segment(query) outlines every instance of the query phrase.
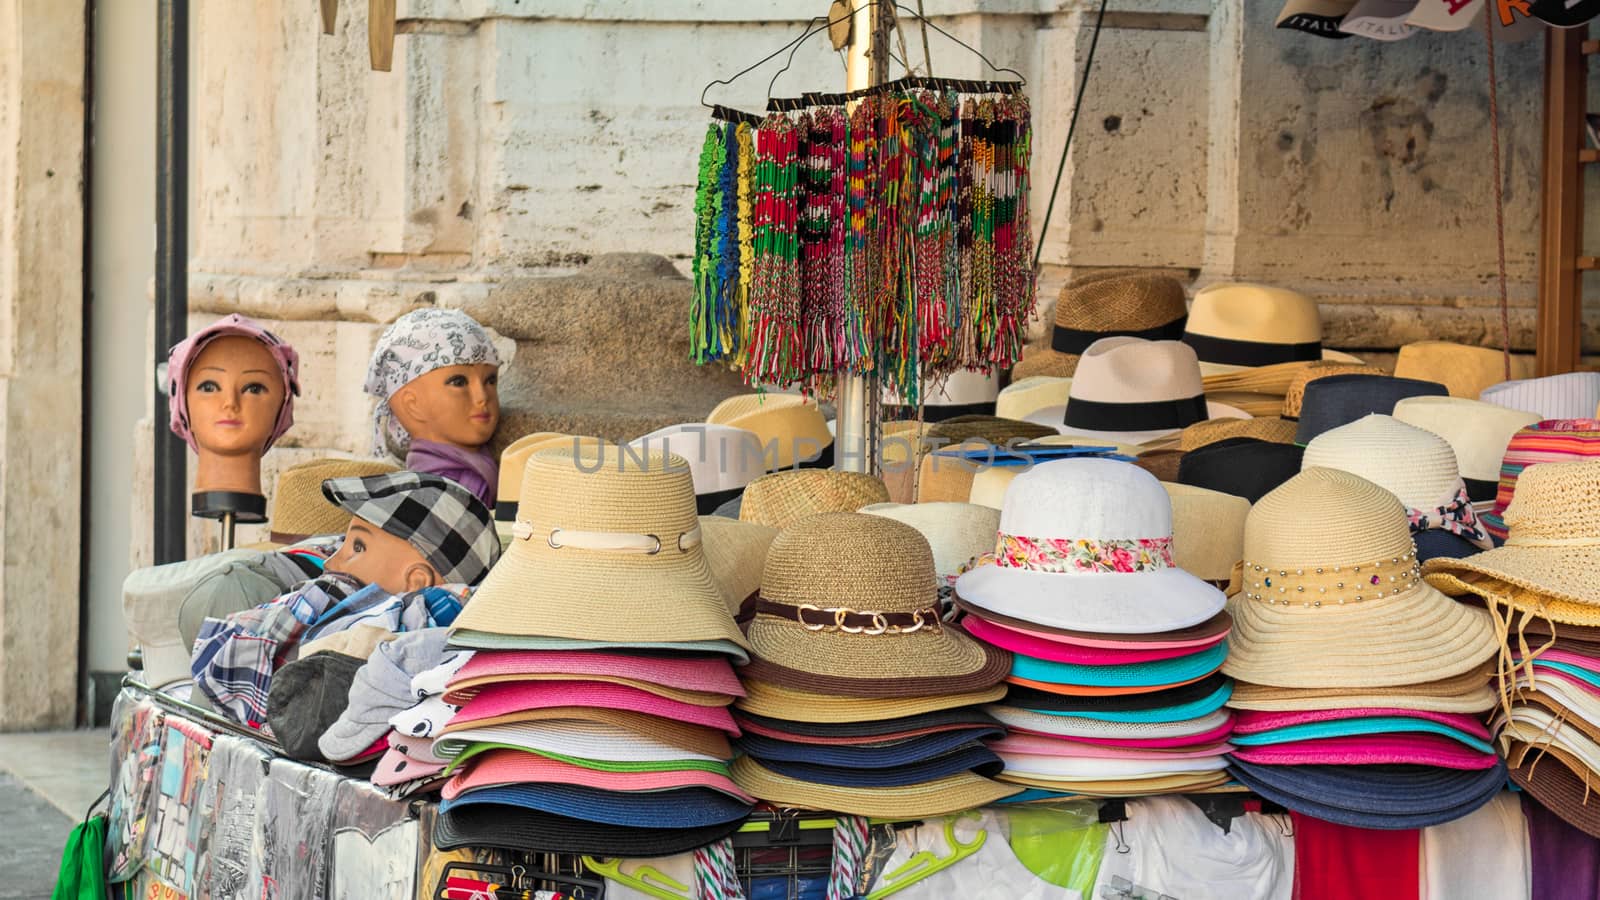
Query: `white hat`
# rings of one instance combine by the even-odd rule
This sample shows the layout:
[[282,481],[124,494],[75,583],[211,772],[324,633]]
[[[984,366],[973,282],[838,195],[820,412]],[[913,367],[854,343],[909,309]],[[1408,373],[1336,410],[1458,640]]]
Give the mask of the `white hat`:
[[1173,556],[1172,506],[1156,477],[1130,463],[1101,459],[1069,459],[1043,463],[1017,476],[1007,490],[999,526],[997,558],[960,576],[956,592],[971,605],[1045,627],[1115,634],[1157,633],[1190,627],[1210,619],[1224,607],[1223,592],[1176,566]]
[[1025,419],[1031,414],[1048,407],[1063,407],[1067,400],[1072,380],[1070,377],[1032,376],[1014,382],[999,392],[996,402],[995,415],[1000,418]]
[[1420,0],[1405,21],[1409,25],[1434,31],[1453,32],[1463,30],[1472,26],[1485,4],[1482,0]]
[[1173,434],[1192,423],[1210,418],[1250,418],[1242,409],[1206,400],[1199,363],[1194,350],[1179,341],[1153,341],[1118,335],[1096,341],[1081,354],[1066,405],[1043,408],[1025,417],[1025,421],[1054,426],[1062,433],[1126,444],[1140,444]]
[[1477,481],[1481,492],[1486,491],[1488,496],[1482,499],[1492,499],[1498,483],[1502,461],[1510,440],[1519,430],[1540,420],[1539,414],[1511,409],[1476,400],[1437,396],[1419,396],[1399,400],[1393,411],[1394,418],[1438,435],[1449,443],[1454,450],[1460,474],[1467,481],[1470,494]]
[[261,558],[261,552],[244,549],[235,549],[190,560],[133,570],[125,579],[123,586],[123,606],[129,632],[140,644],[143,661],[143,683],[158,688],[191,679],[189,646],[184,642],[179,622],[180,610],[191,589],[210,574],[226,570],[234,563]]
[[1413,36],[1417,29],[1406,21],[1418,4],[1418,0],[1362,0],[1341,20],[1340,32],[1385,42],[1399,41]]
[[969,503],[951,502],[931,502],[914,504],[878,503],[862,507],[859,512],[897,520],[919,531],[931,546],[936,572],[941,577],[954,576],[964,566],[980,555],[993,551],[1000,518],[999,510]]
[[1207,374],[1293,362],[1303,362],[1321,359],[1360,363],[1356,357],[1321,347],[1322,325],[1317,303],[1304,294],[1281,288],[1245,283],[1216,283],[1194,294],[1183,341],[1193,347],[1202,361],[1215,364]]
[[[924,386],[923,404],[930,407],[965,406],[995,403],[999,390],[999,381],[995,374],[961,369],[941,379],[929,379]],[[882,402],[886,405],[901,405],[904,401],[886,384],[882,391]]]
[[1336,469],[1360,476],[1395,495],[1408,509],[1427,509],[1451,500],[1461,485],[1454,449],[1443,438],[1421,428],[1404,423],[1389,415],[1371,414],[1353,422],[1322,433],[1307,443],[1302,461],[1302,470],[1317,467]]
[[765,473],[765,459],[761,440],[754,432],[731,426],[700,423],[686,423],[664,427],[631,441],[627,446],[638,452],[654,451],[679,455],[688,463],[696,496],[738,490]]
[[[1002,509],[1005,492],[1012,480],[1030,466],[986,466],[974,474],[968,497],[969,502],[997,510]],[[1029,442],[1034,444],[1064,446],[1083,443],[1083,439],[1079,436],[1058,434],[1045,436]],[[1137,446],[1112,442],[1097,442],[1097,446],[1109,446],[1114,453],[1132,458],[1137,456],[1143,451]]]
[[1551,376],[1503,382],[1484,389],[1478,398],[1483,401],[1507,408],[1536,413],[1543,419],[1577,419],[1594,417],[1600,402],[1600,372],[1573,372]]

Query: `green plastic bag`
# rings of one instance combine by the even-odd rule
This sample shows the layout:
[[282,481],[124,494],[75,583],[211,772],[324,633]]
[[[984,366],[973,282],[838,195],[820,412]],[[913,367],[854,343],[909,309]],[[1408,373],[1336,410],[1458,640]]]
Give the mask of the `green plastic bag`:
[[70,834],[64,849],[57,881],[50,900],[109,900],[104,858],[108,820],[105,814],[90,817],[78,825]]

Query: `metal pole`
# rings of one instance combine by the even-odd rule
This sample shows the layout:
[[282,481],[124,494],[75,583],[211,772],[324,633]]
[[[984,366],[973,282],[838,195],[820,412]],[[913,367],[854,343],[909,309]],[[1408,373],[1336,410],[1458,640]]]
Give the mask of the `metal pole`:
[[[184,338],[187,328],[187,277],[188,72],[189,0],[158,0],[158,49],[156,215],[157,237],[155,268],[155,325],[153,366],[161,364],[170,348]],[[187,446],[166,427],[169,412],[161,378],[156,379],[153,409],[154,465],[153,507],[154,563],[159,564],[183,560],[186,555],[186,530],[188,511],[185,501]]]
[[[869,420],[878,379],[840,372],[836,404],[836,463],[840,471],[869,472],[873,470],[872,459],[874,423]],[[867,2],[856,8],[847,60],[847,91],[883,84],[889,75],[888,34],[893,24],[893,5],[887,2]]]

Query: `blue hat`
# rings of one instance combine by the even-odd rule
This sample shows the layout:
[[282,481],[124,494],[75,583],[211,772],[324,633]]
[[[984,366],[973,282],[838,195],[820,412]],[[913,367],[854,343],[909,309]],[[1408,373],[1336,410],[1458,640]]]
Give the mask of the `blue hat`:
[[871,769],[838,767],[799,762],[758,759],[766,768],[781,775],[810,783],[857,788],[879,788],[900,787],[927,782],[968,771],[991,778],[1003,770],[1004,764],[1000,757],[981,743],[974,741],[950,753],[901,766]]
[[1255,765],[1229,757],[1229,773],[1252,791],[1291,810],[1339,824],[1357,827],[1392,830],[1421,828],[1462,818],[1490,801],[1506,784],[1507,771],[1503,761],[1483,770],[1458,770],[1416,765]]
[[783,761],[855,769],[881,769],[903,766],[945,755],[977,740],[1004,737],[1004,729],[997,725],[981,732],[966,730],[934,733],[882,744],[842,745],[809,744],[779,740],[760,735],[746,734],[735,742],[737,747],[765,764],[772,761]]
[[1475,545],[1459,535],[1443,529],[1427,529],[1413,533],[1413,539],[1416,545],[1418,562],[1425,562],[1436,557],[1457,559],[1464,558],[1483,552],[1483,548]]
[[719,791],[698,787],[625,793],[575,785],[526,783],[474,789],[442,802],[440,812],[481,804],[518,807],[604,824],[643,828],[679,829],[712,826],[746,818],[752,809],[746,803]]
[[1238,746],[1264,746],[1289,742],[1361,735],[1404,733],[1428,733],[1440,735],[1457,741],[1481,753],[1490,754],[1497,752],[1490,743],[1474,735],[1440,722],[1422,718],[1402,716],[1362,716],[1325,721],[1310,722],[1244,734],[1235,732],[1228,740]]
[[1017,654],[1013,654],[1011,676],[1027,680],[1055,684],[1107,687],[1155,687],[1178,684],[1200,678],[1218,670],[1227,656],[1227,642],[1223,641],[1198,653],[1150,662],[1116,665],[1087,665],[1057,662]]
[[1324,432],[1356,421],[1370,414],[1392,415],[1396,403],[1404,399],[1421,396],[1448,396],[1448,390],[1442,383],[1378,375],[1345,374],[1328,376],[1306,383],[1294,444],[1302,447]]

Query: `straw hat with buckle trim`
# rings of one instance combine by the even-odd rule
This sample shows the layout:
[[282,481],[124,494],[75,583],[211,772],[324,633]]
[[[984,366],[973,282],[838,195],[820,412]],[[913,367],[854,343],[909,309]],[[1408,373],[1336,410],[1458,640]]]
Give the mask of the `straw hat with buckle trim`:
[[536,452],[527,462],[512,543],[455,623],[456,628],[500,634],[585,640],[678,642],[723,640],[741,648],[748,647],[704,558],[689,465],[680,457],[647,452],[642,461],[614,446],[593,449],[556,448]]

